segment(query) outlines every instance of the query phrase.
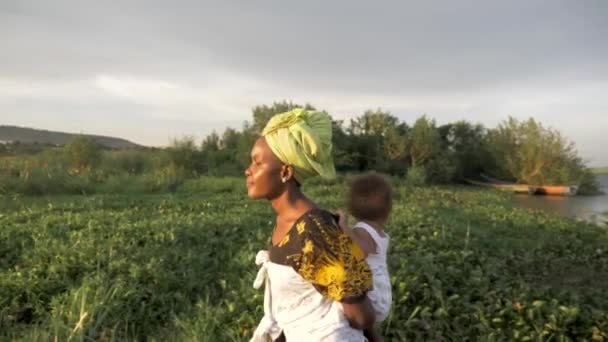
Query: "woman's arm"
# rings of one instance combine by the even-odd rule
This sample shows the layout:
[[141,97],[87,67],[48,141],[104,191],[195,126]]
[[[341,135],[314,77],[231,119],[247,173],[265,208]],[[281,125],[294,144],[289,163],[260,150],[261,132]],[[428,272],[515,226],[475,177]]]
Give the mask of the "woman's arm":
[[[355,241],[344,234],[333,219],[327,216],[318,217],[307,217],[304,223],[298,224],[297,228],[299,233],[294,235],[292,242],[301,248],[300,256],[294,266],[297,273],[304,279],[312,283],[321,294],[328,299],[341,303],[344,313],[352,327],[363,330],[375,322],[375,312],[366,294],[372,289],[373,283],[371,271]],[[330,276],[334,273],[338,276]]]
[[364,335],[368,340],[370,342],[383,342],[383,339],[381,335],[376,331],[374,327],[364,330]]
[[375,322],[375,312],[371,303],[367,295],[362,295],[361,297],[354,299],[345,299],[341,302],[343,307],[344,313],[346,317],[349,321],[352,327],[357,329],[362,330],[373,327],[373,325]]

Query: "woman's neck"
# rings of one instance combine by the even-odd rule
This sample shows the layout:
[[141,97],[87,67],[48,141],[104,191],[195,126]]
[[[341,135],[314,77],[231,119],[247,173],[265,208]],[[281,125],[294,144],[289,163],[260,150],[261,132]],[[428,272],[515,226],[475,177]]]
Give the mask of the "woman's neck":
[[291,187],[277,197],[271,200],[271,204],[273,208],[279,217],[287,217],[291,216],[295,213],[305,212],[316,207],[316,205],[311,201],[303,194],[299,188],[295,187]]

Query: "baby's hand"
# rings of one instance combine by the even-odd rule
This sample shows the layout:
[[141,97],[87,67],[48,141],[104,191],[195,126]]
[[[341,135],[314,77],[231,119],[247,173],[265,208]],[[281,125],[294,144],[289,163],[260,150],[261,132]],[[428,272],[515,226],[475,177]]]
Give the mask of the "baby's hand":
[[341,210],[338,210],[337,213],[339,216],[339,225],[341,229],[345,232],[348,232],[348,215]]

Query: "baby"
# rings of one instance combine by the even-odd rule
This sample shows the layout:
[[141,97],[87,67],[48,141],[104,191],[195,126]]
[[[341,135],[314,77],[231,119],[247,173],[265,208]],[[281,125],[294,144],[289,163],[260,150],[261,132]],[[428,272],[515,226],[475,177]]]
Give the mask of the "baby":
[[[357,177],[352,181],[347,199],[348,212],[358,220],[351,230],[348,226],[347,215],[339,211],[340,218],[339,222],[340,226],[360,247],[364,253],[373,277],[373,289],[367,294],[376,313],[376,322],[383,322],[388,316],[392,300],[392,293],[390,279],[387,266],[387,254],[389,243],[389,237],[384,230],[392,208],[392,188],[384,177],[376,173],[371,173]],[[364,332],[370,341],[381,341],[382,339],[378,332],[372,328]]]

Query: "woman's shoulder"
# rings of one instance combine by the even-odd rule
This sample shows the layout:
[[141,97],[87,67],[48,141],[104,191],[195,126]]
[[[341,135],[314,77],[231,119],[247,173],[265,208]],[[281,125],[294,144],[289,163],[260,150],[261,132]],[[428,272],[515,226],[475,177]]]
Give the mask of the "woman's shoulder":
[[319,230],[324,230],[339,231],[338,220],[338,216],[334,214],[327,210],[320,208],[315,208],[310,210],[300,218],[300,220],[295,224],[305,225],[305,229],[310,232],[313,232]]

